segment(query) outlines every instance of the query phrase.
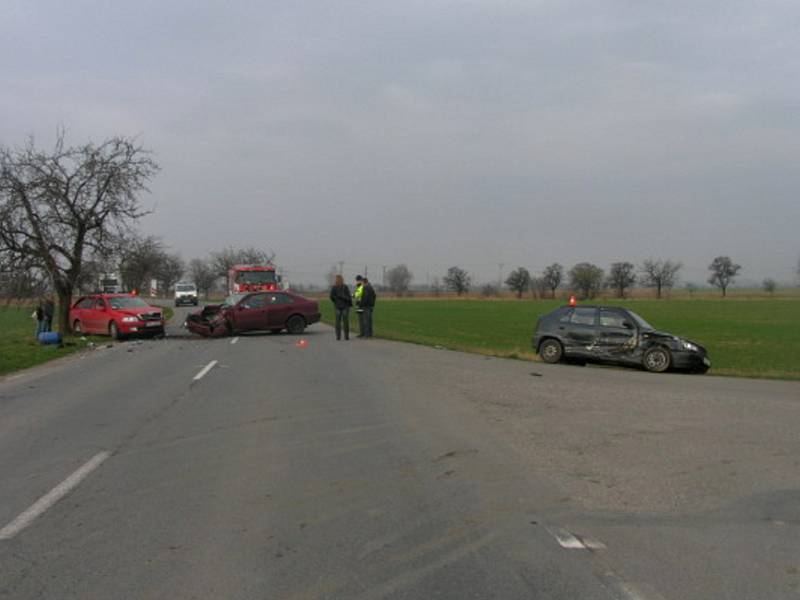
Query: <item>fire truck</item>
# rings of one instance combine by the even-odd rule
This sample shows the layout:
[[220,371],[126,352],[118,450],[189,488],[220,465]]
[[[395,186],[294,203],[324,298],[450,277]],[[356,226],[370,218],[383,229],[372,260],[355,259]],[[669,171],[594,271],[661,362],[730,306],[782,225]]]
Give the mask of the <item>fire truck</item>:
[[275,267],[271,265],[264,266],[248,265],[233,265],[228,272],[227,283],[228,293],[232,294],[263,290],[268,291],[280,289],[281,278],[276,273]]

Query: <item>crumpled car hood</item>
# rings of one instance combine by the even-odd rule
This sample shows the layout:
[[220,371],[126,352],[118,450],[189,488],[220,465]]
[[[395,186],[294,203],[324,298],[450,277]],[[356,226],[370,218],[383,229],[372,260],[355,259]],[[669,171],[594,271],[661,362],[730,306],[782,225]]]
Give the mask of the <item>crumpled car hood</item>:
[[206,337],[223,337],[228,335],[228,330],[226,322],[225,315],[222,305],[212,305],[204,307],[201,311],[190,314],[187,318],[185,324],[187,329],[193,333]]

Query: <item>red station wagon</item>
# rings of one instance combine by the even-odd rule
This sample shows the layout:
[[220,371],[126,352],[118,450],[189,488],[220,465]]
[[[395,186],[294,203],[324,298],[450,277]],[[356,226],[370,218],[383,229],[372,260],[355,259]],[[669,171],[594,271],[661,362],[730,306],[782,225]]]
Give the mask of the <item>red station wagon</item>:
[[249,331],[270,331],[276,334],[284,329],[293,334],[302,333],[306,326],[321,320],[318,302],[284,290],[277,291],[231,294],[222,305],[210,305],[188,317],[185,326],[194,333],[205,336],[216,337]]
[[82,297],[75,302],[70,312],[70,322],[75,333],[109,335],[116,339],[135,334],[164,335],[164,316],[161,308],[150,305],[139,297],[128,294],[94,294]]

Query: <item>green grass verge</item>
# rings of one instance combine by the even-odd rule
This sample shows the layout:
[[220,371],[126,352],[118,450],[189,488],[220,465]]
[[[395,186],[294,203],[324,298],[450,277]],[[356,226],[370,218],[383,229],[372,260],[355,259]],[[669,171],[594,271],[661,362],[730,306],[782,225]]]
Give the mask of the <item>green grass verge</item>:
[[35,338],[36,321],[30,317],[33,309],[30,305],[20,307],[6,307],[0,308],[0,375],[4,375],[17,370],[27,368],[58,358],[69,355],[86,348],[90,342],[99,343],[109,340],[100,338],[88,338],[84,340],[74,337],[64,338],[62,346],[44,345],[38,343]]
[[[603,301],[609,304],[621,304],[639,313],[655,327],[695,340],[708,348],[713,365],[711,374],[786,379],[800,379],[800,303],[797,299],[723,299]],[[537,318],[560,305],[562,301],[466,300],[400,300],[381,298],[374,314],[376,336],[391,339],[509,358],[535,358],[530,342]],[[320,300],[324,322],[333,323],[333,309],[330,301]]]
[[[98,344],[111,342],[110,338],[104,337],[90,336],[83,340],[80,336],[67,336],[63,341],[63,347],[41,345],[35,339],[36,321],[30,317],[33,309],[30,305],[20,307],[0,307],[0,375],[5,375],[18,370],[28,368],[58,358],[72,354],[88,347],[90,343]],[[162,307],[167,322],[174,316],[174,310],[170,307]]]

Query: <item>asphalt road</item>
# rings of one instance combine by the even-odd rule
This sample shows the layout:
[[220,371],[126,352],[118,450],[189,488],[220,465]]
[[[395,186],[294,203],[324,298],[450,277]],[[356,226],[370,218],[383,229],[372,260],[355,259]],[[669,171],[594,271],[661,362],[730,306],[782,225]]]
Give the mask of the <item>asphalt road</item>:
[[687,600],[800,598],[800,384],[650,373],[619,369],[563,366],[495,359],[373,339],[336,342],[329,328],[316,324],[303,336],[263,335],[213,340],[177,337],[177,328],[164,340],[121,343],[0,381],[0,598],[162,598],[166,599],[441,598]]

